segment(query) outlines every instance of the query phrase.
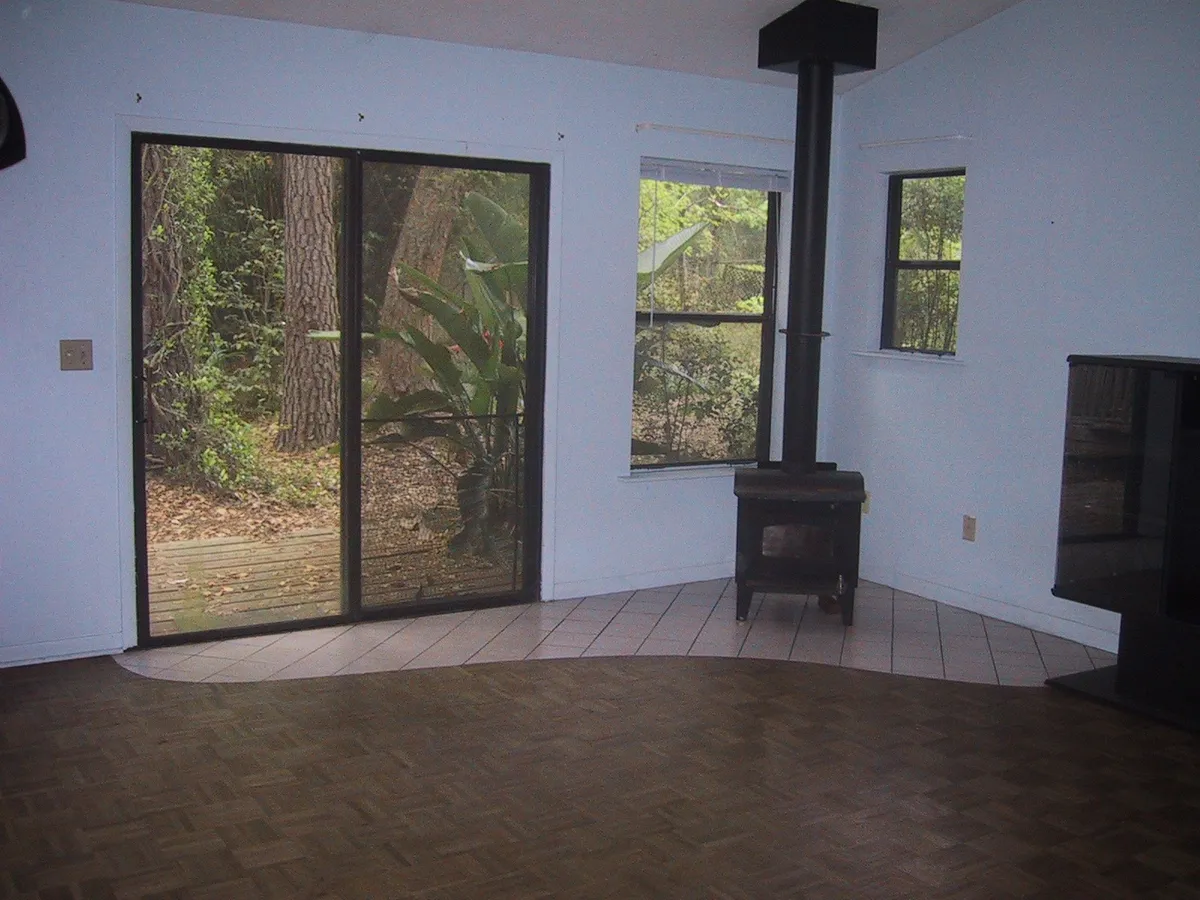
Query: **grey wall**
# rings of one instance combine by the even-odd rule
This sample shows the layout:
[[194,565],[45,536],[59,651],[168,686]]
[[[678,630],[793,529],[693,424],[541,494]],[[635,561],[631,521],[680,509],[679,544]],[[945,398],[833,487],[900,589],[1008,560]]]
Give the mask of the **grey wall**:
[[[570,60],[150,8],[98,0],[30,0],[0,4],[0,72],[20,104],[28,135],[30,159],[0,174],[0,343],[0,505],[0,663],[117,650],[135,641],[130,381],[129,134],[140,130],[548,161],[553,169],[542,594],[553,598],[733,574],[733,504],[731,472],[631,478],[628,467],[639,157],[645,155],[788,168],[791,148],[758,137],[790,137],[793,99],[788,90]],[[95,341],[94,372],[58,372],[57,341],[78,336]],[[724,139],[643,127],[647,123],[740,133],[750,138]]]
[[[1136,4],[1120,1],[1029,0],[848,93],[842,100],[832,242],[835,259],[828,287],[835,391],[825,423],[830,456],[864,471],[872,499],[863,534],[863,572],[870,578],[941,600],[1114,649],[1117,618],[1052,597],[1068,353],[1152,353],[1200,357],[1200,4],[1186,0]],[[967,166],[959,351],[953,362],[877,353],[881,309],[887,172]],[[978,516],[978,541],[961,541],[961,515]]]

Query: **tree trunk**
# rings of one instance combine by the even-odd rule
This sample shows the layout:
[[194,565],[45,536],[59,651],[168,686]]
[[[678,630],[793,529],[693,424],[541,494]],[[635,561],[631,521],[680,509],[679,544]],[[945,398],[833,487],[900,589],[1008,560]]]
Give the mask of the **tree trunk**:
[[144,389],[143,404],[146,459],[165,465],[178,465],[187,455],[184,444],[188,423],[196,421],[200,412],[200,401],[188,382],[193,366],[185,341],[186,312],[178,300],[184,265],[182,241],[178,231],[170,191],[175,165],[172,147],[147,143],[142,149],[142,317]]
[[284,368],[278,446],[280,450],[293,451],[334,443],[338,438],[340,388],[339,351],[336,341],[309,338],[309,332],[338,330],[338,312],[334,212],[334,159],[293,153],[282,156],[285,230]]
[[[403,298],[403,284],[396,264],[404,262],[436,281],[441,277],[444,261],[454,236],[453,226],[471,182],[471,171],[424,167],[419,172],[397,241],[388,276],[380,318],[381,327],[396,331],[405,325],[415,325],[433,339],[433,325],[430,318]],[[399,340],[381,341],[379,354],[381,389],[390,396],[401,396],[427,385],[419,356]]]

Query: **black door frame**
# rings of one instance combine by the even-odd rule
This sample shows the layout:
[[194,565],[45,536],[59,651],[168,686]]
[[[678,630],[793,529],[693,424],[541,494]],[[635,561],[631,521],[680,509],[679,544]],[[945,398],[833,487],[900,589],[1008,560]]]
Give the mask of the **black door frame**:
[[[139,648],[316,628],[369,619],[382,619],[531,602],[540,597],[542,526],[542,497],[550,197],[550,163],[512,160],[139,132],[131,134],[131,343],[133,426],[133,472],[137,634]],[[147,144],[328,156],[343,160],[343,183],[340,304],[341,326],[340,492],[342,613],[332,616],[173,635],[151,636],[147,530],[142,313],[144,300],[142,290],[141,146]],[[362,607],[361,479],[362,171],[365,162],[468,169],[523,174],[529,176],[529,299],[526,313],[526,401],[524,413],[522,588],[493,595],[424,600],[391,606]]]

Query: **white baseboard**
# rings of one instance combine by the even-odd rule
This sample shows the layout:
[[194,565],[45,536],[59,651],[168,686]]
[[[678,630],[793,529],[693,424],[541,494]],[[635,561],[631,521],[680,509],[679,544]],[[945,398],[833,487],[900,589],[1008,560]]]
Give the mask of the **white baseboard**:
[[113,654],[122,652],[124,648],[121,633],[89,636],[71,639],[6,646],[0,646],[0,667],[12,666]]
[[1031,609],[1027,607],[961,590],[897,572],[890,584],[886,581],[879,582],[899,590],[1004,621],[1030,628],[1089,646],[1116,653],[1117,649],[1119,632],[1071,619]]
[[684,583],[734,577],[734,560],[731,558],[723,562],[689,567],[681,567],[624,574],[599,578],[557,582],[543,592],[543,600],[559,600],[659,587]]

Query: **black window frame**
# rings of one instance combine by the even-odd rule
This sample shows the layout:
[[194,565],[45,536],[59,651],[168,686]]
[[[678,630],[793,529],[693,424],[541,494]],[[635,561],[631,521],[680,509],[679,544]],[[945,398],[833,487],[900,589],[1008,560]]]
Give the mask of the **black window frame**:
[[764,262],[763,312],[759,314],[650,311],[635,309],[635,333],[638,326],[681,324],[716,325],[724,323],[760,323],[761,331],[758,403],[754,458],[719,458],[699,460],[641,463],[630,462],[630,470],[637,471],[721,465],[745,465],[768,460],[770,453],[770,435],[774,363],[774,343],[778,275],[779,233],[782,204],[782,192],[774,190],[766,190],[768,205],[766,244]]
[[[965,178],[967,171],[965,167],[889,174],[888,185],[888,207],[886,223],[886,248],[883,303],[879,349],[937,356],[956,356],[956,350],[950,350],[897,346],[895,340],[897,280],[900,271],[952,271],[961,273],[961,260],[917,260],[900,258],[900,247],[903,189],[906,181],[922,179],[960,176]],[[956,309],[955,320],[955,345],[957,349],[957,324],[958,314]]]

